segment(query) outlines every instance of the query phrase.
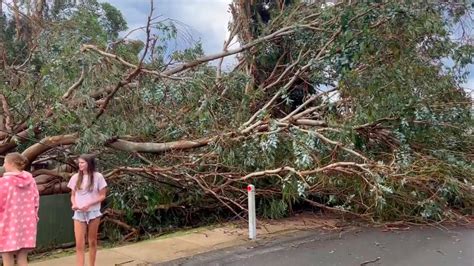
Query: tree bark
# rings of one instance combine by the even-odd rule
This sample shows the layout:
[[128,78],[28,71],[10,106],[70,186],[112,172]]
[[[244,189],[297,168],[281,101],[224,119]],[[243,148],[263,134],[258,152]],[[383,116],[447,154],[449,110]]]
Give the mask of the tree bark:
[[36,3],[36,9],[35,11],[37,19],[41,20],[43,17],[43,13],[45,5],[46,5],[45,0],[37,0]]
[[[60,172],[56,170],[50,169],[38,169],[32,173],[35,177],[36,178],[37,178],[42,175],[45,175],[50,176],[64,178],[62,179],[68,180],[74,174],[72,173],[64,172]],[[37,182],[40,183],[45,183],[43,182]]]
[[47,151],[58,146],[65,145],[75,144],[78,139],[78,134],[69,134],[67,135],[62,135],[50,137],[46,137],[39,142],[31,146],[25,150],[22,154],[27,157],[30,163],[34,161],[38,156]]
[[163,143],[135,142],[118,139],[108,143],[107,146],[119,150],[130,152],[160,153],[172,150],[177,150],[195,148],[204,146],[209,144],[215,137],[211,138],[205,138],[194,140],[187,140],[175,141]]
[[39,184],[38,187],[39,194],[42,195],[62,194],[70,192],[70,190],[67,186],[67,182],[60,182],[62,183],[46,184]]
[[[17,146],[17,142],[14,139],[10,138],[10,139],[2,143],[0,143],[0,154],[4,154],[15,148]],[[26,139],[28,135],[28,130],[23,130],[23,131],[15,135],[19,140],[20,142]]]

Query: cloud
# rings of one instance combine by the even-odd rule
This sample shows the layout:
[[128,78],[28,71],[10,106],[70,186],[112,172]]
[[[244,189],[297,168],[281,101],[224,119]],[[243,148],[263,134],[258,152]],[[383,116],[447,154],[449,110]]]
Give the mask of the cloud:
[[470,93],[471,99],[473,99],[474,101],[474,78],[469,78],[471,79],[468,79],[466,83],[462,85],[465,90],[469,95]]
[[[186,42],[201,40],[206,53],[215,53],[222,50],[222,45],[228,33],[227,25],[232,16],[228,11],[228,6],[232,0],[196,0],[192,1],[186,0],[154,0],[155,15],[161,15],[163,19],[167,18],[175,20],[179,30],[178,39],[181,43],[180,48],[184,45],[190,45],[182,42]],[[129,29],[133,29],[145,25],[149,11],[150,6],[148,1],[140,0],[130,0],[109,0],[103,2],[108,2],[115,6],[121,11],[128,23]],[[144,37],[144,33],[137,33],[131,37]]]
[[[205,53],[210,54],[222,51],[223,43],[228,34],[228,24],[231,18],[229,10],[229,4],[233,0],[154,0],[154,16],[161,16],[160,19],[170,19],[174,20],[178,30],[177,40],[168,44],[171,51],[184,49],[190,47],[198,41],[201,41]],[[143,0],[104,0],[100,2],[107,2],[115,6],[121,11],[127,22],[130,30],[146,25],[147,18],[150,10],[150,2]],[[136,31],[128,37],[134,39],[145,39],[146,35],[144,31]],[[225,58],[224,67],[228,67],[235,63],[235,57]]]
[[472,85],[469,87],[472,89],[474,89],[474,64],[471,64],[469,67],[470,71],[468,79],[468,84]]

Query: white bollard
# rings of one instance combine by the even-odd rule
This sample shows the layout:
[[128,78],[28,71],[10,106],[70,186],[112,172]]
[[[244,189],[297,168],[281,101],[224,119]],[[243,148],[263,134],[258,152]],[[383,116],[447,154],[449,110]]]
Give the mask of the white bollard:
[[255,189],[254,185],[249,185],[247,186],[248,196],[248,211],[249,231],[249,239],[254,240],[256,239],[256,219],[255,198]]

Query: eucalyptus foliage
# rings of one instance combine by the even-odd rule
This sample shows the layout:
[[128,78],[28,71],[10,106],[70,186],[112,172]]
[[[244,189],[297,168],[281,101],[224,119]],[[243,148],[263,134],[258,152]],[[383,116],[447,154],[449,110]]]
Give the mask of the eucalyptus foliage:
[[[244,217],[246,200],[244,189],[247,183],[256,184],[259,215],[271,218],[289,216],[294,208],[307,205],[375,220],[437,221],[472,214],[474,202],[474,184],[472,98],[461,85],[466,81],[466,67],[473,62],[474,46],[461,37],[460,27],[472,11],[472,2],[466,1],[344,1],[332,6],[294,1],[283,8],[273,4],[269,10],[271,18],[267,23],[258,18],[257,7],[263,1],[233,1],[234,20],[229,27],[236,30],[240,44],[256,43],[236,56],[239,63],[232,71],[221,72],[216,64],[204,61],[168,77],[154,75],[206,56],[200,43],[194,43],[185,49],[170,52],[168,44],[177,38],[180,28],[168,20],[148,23],[153,40],[121,39],[119,33],[128,27],[120,12],[114,6],[94,1],[55,1],[44,13],[41,25],[34,25],[27,19],[16,20],[13,15],[2,14],[1,29],[3,59],[0,91],[7,101],[13,130],[8,137],[2,137],[1,146],[15,139],[12,150],[23,151],[45,137],[76,133],[78,137],[74,144],[49,150],[43,157],[61,153],[67,158],[50,162],[50,169],[66,163],[80,153],[91,152],[99,155],[103,172],[108,174],[112,188],[108,205],[121,220],[143,232],[154,232],[162,224],[184,225],[227,217]],[[165,153],[141,151],[128,152],[114,147],[119,140],[140,143],[166,143],[178,141],[203,141],[193,148],[167,149]],[[310,111],[298,118],[284,118],[312,98],[298,113]],[[101,116],[96,115],[114,88],[118,88]],[[138,67],[142,71],[127,84],[123,80]],[[124,235],[123,228],[110,227],[110,236]],[[282,29],[288,29],[276,37],[260,40]],[[77,81],[81,81],[69,97],[64,96]],[[17,30],[35,32],[31,35],[17,34]],[[27,138],[17,136],[21,130],[27,130]],[[2,127],[7,116],[3,112]]]

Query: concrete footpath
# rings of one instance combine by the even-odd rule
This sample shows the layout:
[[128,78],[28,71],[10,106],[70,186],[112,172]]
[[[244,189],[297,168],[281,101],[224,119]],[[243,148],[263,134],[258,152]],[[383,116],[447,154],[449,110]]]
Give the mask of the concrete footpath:
[[[102,266],[117,265],[115,266],[149,265],[156,263],[165,262],[195,255],[219,249],[236,246],[248,243],[248,232],[245,224],[227,224],[214,228],[201,228],[178,233],[132,244],[113,248],[99,250],[97,256],[97,261],[96,265]],[[301,230],[320,229],[331,231],[338,230],[345,224],[336,219],[324,218],[310,214],[306,214],[286,219],[275,221],[260,221],[257,228],[259,241],[264,241],[278,235],[287,234]],[[75,255],[69,255],[56,258],[50,257],[44,258],[38,261],[32,261],[29,265],[40,266],[62,266],[75,264]]]

